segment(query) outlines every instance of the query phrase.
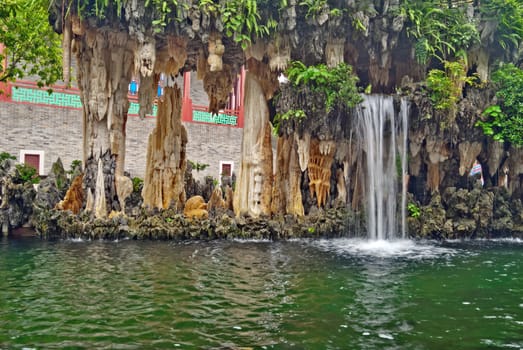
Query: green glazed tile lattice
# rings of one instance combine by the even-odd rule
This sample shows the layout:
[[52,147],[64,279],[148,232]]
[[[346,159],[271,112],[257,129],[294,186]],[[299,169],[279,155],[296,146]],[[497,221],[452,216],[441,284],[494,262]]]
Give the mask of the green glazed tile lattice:
[[78,95],[55,92],[49,94],[46,90],[42,90],[18,87],[12,89],[12,97],[13,101],[22,102],[26,102],[38,104],[57,105],[55,106],[67,107],[80,108],[82,107],[80,98]]
[[[45,90],[19,87],[12,89],[12,100],[18,102],[25,102],[29,103],[51,105],[55,106],[77,108],[81,109],[82,107],[81,100],[79,95],[62,93],[60,92],[53,92],[50,94]],[[132,102],[130,105],[128,113],[137,115],[139,110],[139,104]],[[154,104],[152,116],[157,116],[157,106]]]
[[200,122],[235,126],[237,125],[237,117],[225,114],[211,115],[211,113],[202,111],[193,111],[193,121]]

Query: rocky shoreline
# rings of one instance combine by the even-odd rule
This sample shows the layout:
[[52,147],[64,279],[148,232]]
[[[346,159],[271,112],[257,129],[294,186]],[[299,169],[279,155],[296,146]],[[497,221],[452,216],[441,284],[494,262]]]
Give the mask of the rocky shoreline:
[[[262,216],[258,218],[235,216],[232,210],[221,208],[210,210],[207,218],[189,218],[177,209],[149,210],[141,206],[139,193],[135,192],[127,200],[126,213],[114,212],[107,218],[96,218],[86,210],[77,215],[70,211],[55,209],[71,182],[67,177],[60,161],[55,162],[52,172],[36,187],[17,178],[14,162],[4,161],[0,166],[0,186],[1,190],[0,225],[4,236],[22,226],[31,226],[39,238],[51,240],[55,239],[116,240],[125,239],[178,240],[253,239],[282,240],[305,238],[362,237],[366,235],[365,213],[353,211],[343,205],[326,209],[310,210],[309,214],[302,217],[288,215],[273,217]],[[477,186],[470,189],[449,187],[441,194],[435,193],[427,205],[418,205],[414,211],[411,207],[407,213],[407,230],[409,239],[428,239],[523,238],[523,206],[520,199],[511,199],[506,189],[497,187],[488,189]],[[409,203],[415,201],[410,197]]]

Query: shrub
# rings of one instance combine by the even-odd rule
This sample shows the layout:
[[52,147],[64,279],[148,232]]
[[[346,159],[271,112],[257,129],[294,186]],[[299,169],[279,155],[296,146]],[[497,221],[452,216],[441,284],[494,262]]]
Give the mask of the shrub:
[[502,142],[506,141],[518,146],[523,146],[523,71],[512,64],[505,64],[493,74],[492,79],[497,88],[496,95],[500,103],[497,105],[492,105],[485,109],[483,113],[483,120],[478,121],[475,125],[482,128],[484,133],[490,136],[495,140]]
[[35,168],[29,165],[25,164],[17,164],[16,166],[18,178],[24,183],[31,182],[29,183],[35,184],[39,183],[40,179]]

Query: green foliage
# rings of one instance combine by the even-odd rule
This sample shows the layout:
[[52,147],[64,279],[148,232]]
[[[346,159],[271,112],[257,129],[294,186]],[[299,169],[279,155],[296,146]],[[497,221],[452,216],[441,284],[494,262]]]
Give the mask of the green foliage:
[[280,126],[282,121],[285,120],[291,120],[291,119],[295,120],[299,122],[307,117],[305,113],[302,109],[292,109],[282,114],[278,113],[277,113],[274,118],[273,123],[273,133],[275,136],[279,135]]
[[251,38],[267,36],[270,34],[270,30],[275,28],[277,24],[272,18],[268,18],[267,22],[262,23],[256,0],[228,0],[224,4],[220,13],[226,35],[233,38],[234,41],[240,43],[244,50],[251,42]]
[[363,100],[359,93],[356,84],[359,80],[356,76],[352,74],[352,67],[344,63],[339,64],[338,67],[330,68],[323,64],[308,67],[299,61],[293,61],[290,65],[287,71],[287,77],[292,83],[294,87],[309,86],[312,91],[325,94],[325,107],[328,114],[336,104],[344,105],[349,108],[355,106]]
[[413,218],[419,218],[421,214],[421,209],[414,203],[410,202],[407,206],[407,209],[409,213],[409,216]]
[[196,170],[198,172],[206,169],[209,165],[209,164],[200,163],[198,162],[194,162],[190,160],[189,161],[189,162],[193,170]]
[[480,9],[484,19],[496,22],[497,26],[494,37],[498,44],[505,50],[512,48],[518,48],[523,38],[523,2],[520,0],[484,0]]
[[7,152],[1,152],[0,155],[0,163],[8,159],[12,160],[16,160],[16,157]]
[[455,112],[456,105],[462,95],[462,91],[465,84],[473,84],[475,80],[475,77],[470,77],[466,75],[466,65],[464,60],[454,61],[455,62],[443,61],[445,70],[434,69],[430,70],[427,79],[427,85],[430,95],[429,95],[435,109],[444,111]]
[[34,184],[40,183],[40,179],[37,173],[37,171],[34,167],[24,164],[17,164],[16,167],[17,170],[17,174],[22,183],[26,183],[28,182]]
[[71,162],[70,169],[66,172],[71,175],[74,174],[77,169],[81,171],[82,163],[82,161],[77,159]]
[[315,17],[323,11],[327,5],[327,0],[302,0],[299,4],[299,5],[307,8],[306,18],[307,17]]
[[138,177],[133,177],[132,180],[133,188],[133,192],[138,193],[142,188],[144,180]]
[[496,95],[500,101],[500,105],[494,105],[487,108],[483,113],[485,119],[477,122],[475,125],[481,127],[486,135],[492,136],[494,140],[509,142],[517,146],[523,146],[523,71],[512,64],[504,65],[493,74],[492,79],[498,88]]
[[407,18],[407,34],[417,40],[415,44],[415,52],[416,58],[419,63],[425,64],[433,57],[443,62],[461,50],[465,50],[475,43],[479,41],[479,34],[475,23],[469,21],[464,12],[465,8],[451,2],[439,0],[407,0],[403,2],[401,9],[401,14]]
[[48,21],[48,0],[2,0],[0,6],[0,42],[6,46],[4,52],[0,52],[0,63],[7,57],[7,66],[5,70],[0,72],[0,82],[12,81],[29,76],[38,76],[38,86],[51,85],[62,77],[61,46],[59,37],[53,30]]

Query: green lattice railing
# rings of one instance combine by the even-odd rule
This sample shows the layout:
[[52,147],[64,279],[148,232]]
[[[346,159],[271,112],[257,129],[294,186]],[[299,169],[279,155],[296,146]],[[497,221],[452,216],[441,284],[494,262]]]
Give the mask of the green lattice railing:
[[235,116],[223,114],[213,115],[210,113],[205,111],[193,110],[192,119],[196,122],[202,122],[216,124],[235,126],[237,125],[237,117]]
[[[13,87],[11,95],[12,100],[16,102],[20,102],[72,108],[82,109],[81,99],[79,95],[66,93],[55,91],[48,93],[48,91],[35,88],[17,87]],[[238,117],[236,116],[224,114],[214,115],[208,112],[199,110],[193,110],[192,119],[195,122],[201,122],[219,125],[238,126]],[[139,104],[135,102],[131,102],[128,111],[129,115],[138,115],[139,108]],[[157,106],[154,104],[152,116],[157,116]]]
[[[44,90],[20,87],[13,87],[11,95],[13,101],[30,103],[73,108],[82,108],[81,100],[78,94],[71,94],[54,91],[51,94]],[[139,110],[139,104],[131,101],[128,113],[132,115],[137,115]],[[156,104],[153,108],[152,116],[156,116],[157,110]]]

